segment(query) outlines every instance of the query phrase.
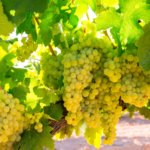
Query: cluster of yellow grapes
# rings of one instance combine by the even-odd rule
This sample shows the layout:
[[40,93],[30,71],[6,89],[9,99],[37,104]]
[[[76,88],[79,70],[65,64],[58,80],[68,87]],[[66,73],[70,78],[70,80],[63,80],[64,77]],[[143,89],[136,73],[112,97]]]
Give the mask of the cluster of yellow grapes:
[[[125,53],[120,57],[117,56],[117,52],[113,48],[108,38],[104,37],[99,39],[93,38],[87,36],[83,41],[80,38],[80,43],[72,46],[71,48],[71,52],[65,55],[62,63],[64,66],[64,96],[63,94],[64,105],[69,112],[66,118],[68,124],[76,125],[80,120],[84,118],[85,122],[91,127],[96,128],[99,124],[104,130],[105,138],[103,143],[112,145],[115,140],[116,132],[116,124],[118,123],[122,108],[119,104],[119,98],[121,97],[124,102],[140,107],[144,106],[148,101],[149,96],[150,98],[149,88],[150,90],[149,79],[149,73],[146,74],[142,72],[142,70],[138,63],[139,61],[137,57],[131,54]],[[85,68],[85,74],[82,74]],[[80,84],[77,87],[76,84]]]
[[16,50],[17,60],[23,62],[31,56],[31,52],[32,54],[35,50],[36,52],[36,50],[38,46],[35,42],[32,41],[32,36],[30,33],[28,36],[28,40],[26,37],[23,37],[21,41],[23,45],[18,47],[18,44]]
[[45,53],[42,53],[41,62],[43,73],[43,78],[42,76],[45,85],[47,85],[49,87],[54,87],[52,88],[57,89],[58,87],[58,78],[59,80],[61,76],[62,76],[64,68],[62,64],[61,65],[62,58],[63,60],[63,55],[60,54],[55,57],[51,55],[48,55],[47,52],[43,52]]
[[[87,125],[94,128],[101,126],[105,135],[104,144],[112,145],[115,140],[116,132],[116,125],[118,122],[121,115],[122,107],[118,105],[120,97],[124,102],[138,107],[142,107],[148,102],[148,98],[150,98],[150,73],[144,73],[139,65],[138,57],[134,54],[128,53],[128,50],[119,57],[116,50],[114,50],[109,39],[105,36],[101,38],[94,37],[94,34],[89,32],[84,38],[79,38],[79,42],[71,46],[69,50],[62,57],[60,54],[54,57],[44,54],[42,65],[44,70],[45,78],[45,83],[48,85],[50,82],[50,87],[55,87],[55,83],[50,81],[60,79],[60,75],[63,75],[64,77],[63,81],[64,85],[62,88],[63,92],[63,97],[64,105],[68,112],[66,119],[68,124],[75,126],[80,122],[83,118]],[[55,65],[57,60],[59,65]]]
[[25,113],[25,109],[24,105],[20,104],[20,102],[17,98],[13,98],[13,96],[12,95],[7,93],[0,87],[0,149],[3,150],[11,150],[14,143],[14,142],[18,142],[21,140],[21,136],[20,135],[24,130],[29,129],[30,129],[31,124],[35,124],[34,128],[39,132],[42,132],[42,128],[43,126],[39,121],[39,120],[42,116],[42,114],[31,114]]

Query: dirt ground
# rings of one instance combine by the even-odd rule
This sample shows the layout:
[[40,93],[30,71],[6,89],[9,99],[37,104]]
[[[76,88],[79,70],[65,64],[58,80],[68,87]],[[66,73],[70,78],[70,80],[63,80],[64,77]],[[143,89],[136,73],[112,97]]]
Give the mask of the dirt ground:
[[[129,118],[129,114],[127,113],[121,117],[119,122],[117,126],[117,135],[116,140],[112,146],[104,146],[102,143],[99,149],[100,150],[150,150],[150,120],[145,119],[137,113],[135,113],[132,119]],[[76,137],[74,133],[70,139],[66,139],[62,141],[57,141],[55,142],[55,146],[56,150],[98,150],[92,146],[89,146],[85,139],[84,140],[83,135]],[[104,136],[102,136],[102,141],[104,138]]]

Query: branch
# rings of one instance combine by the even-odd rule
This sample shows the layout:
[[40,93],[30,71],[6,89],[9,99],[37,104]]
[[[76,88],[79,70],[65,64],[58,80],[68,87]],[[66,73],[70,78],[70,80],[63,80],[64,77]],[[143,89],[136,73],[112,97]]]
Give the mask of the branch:
[[111,39],[108,34],[107,30],[104,30],[103,33],[106,34],[104,35],[108,37],[112,44],[114,50],[115,48],[116,50],[116,46],[112,43]]
[[[66,119],[65,121],[65,116],[67,116],[67,112],[68,113],[66,109],[65,108],[64,106],[63,116],[59,121],[59,122],[52,120],[49,121],[52,122],[48,125],[51,126],[53,129],[51,132],[52,135],[54,136],[56,133],[65,128],[68,126]],[[119,101],[119,106],[123,107],[122,108],[122,110],[123,112],[126,108],[127,110],[127,107],[121,98],[120,96]]]
[[90,22],[90,18],[87,12],[86,14],[87,18]]
[[83,38],[86,32],[86,27],[84,27],[84,29],[82,37]]
[[[55,57],[55,54],[51,45],[49,44],[48,46],[53,57],[54,55]],[[39,25],[40,22],[39,22],[38,18],[35,17],[35,19],[38,25]]]

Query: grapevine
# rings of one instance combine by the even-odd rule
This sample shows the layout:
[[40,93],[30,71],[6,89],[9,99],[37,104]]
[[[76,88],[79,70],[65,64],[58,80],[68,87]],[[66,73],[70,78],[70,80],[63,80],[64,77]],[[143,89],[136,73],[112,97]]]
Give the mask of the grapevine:
[[[148,1],[104,0],[94,0],[80,1],[76,0],[54,1],[47,0],[42,2],[38,1],[12,1],[1,0],[0,5],[0,12],[1,16],[0,27],[0,121],[0,149],[5,150],[42,150],[43,146],[48,149],[54,149],[54,141],[59,139],[63,140],[67,135],[69,139],[75,130],[76,135],[84,134],[85,138],[90,145],[93,144],[96,148],[100,147],[102,134],[106,135],[103,141],[103,145],[112,145],[116,139],[116,126],[120,118],[124,111],[128,111],[131,118],[136,110],[146,118],[150,120],[150,100],[150,54],[149,50],[150,16],[150,5]],[[12,30],[18,35],[17,38],[12,38]],[[90,17],[92,13],[96,17]],[[26,33],[24,37],[21,34]]]

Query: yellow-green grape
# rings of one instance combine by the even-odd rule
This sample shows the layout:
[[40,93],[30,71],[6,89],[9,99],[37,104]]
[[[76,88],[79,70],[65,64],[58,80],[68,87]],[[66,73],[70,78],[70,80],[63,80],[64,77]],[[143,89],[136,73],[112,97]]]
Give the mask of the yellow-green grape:
[[[83,100],[83,98],[88,96],[89,95],[88,91],[84,90],[89,84],[92,80],[93,76],[91,72],[93,70],[98,70],[99,68],[100,67],[96,64],[100,61],[101,56],[98,50],[96,49],[87,48],[82,48],[78,54],[77,51],[70,53],[69,53],[65,55],[63,61],[62,59],[62,63],[64,66],[64,72],[63,74],[64,78],[63,83],[64,81],[64,93],[63,95],[64,105],[69,112],[67,117],[66,118],[68,124],[71,124],[75,126],[83,117],[82,111],[82,107],[79,106],[82,104],[80,104]],[[89,40],[90,41],[86,41],[86,45],[90,45],[91,41]],[[96,94],[94,91],[92,92],[95,94]]]
[[17,59],[19,61],[23,62],[30,57],[33,52],[36,51],[36,50],[38,46],[35,42],[32,41],[32,36],[30,33],[28,36],[28,41],[26,37],[23,37],[21,41],[23,45],[18,47],[16,51]]
[[21,136],[20,135],[26,127],[25,124],[25,115],[24,117],[25,109],[24,107],[17,98],[13,98],[13,96],[12,95],[7,93],[1,88],[0,89],[0,149],[2,149],[11,150],[14,143],[14,142],[18,142],[21,140]]
[[38,113],[30,114],[26,113],[25,115],[27,120],[26,122],[29,129],[31,125],[34,124],[35,124],[34,129],[38,131],[36,132],[42,132],[43,130],[43,124],[41,123],[40,122],[41,117],[43,116],[42,113]]
[[[43,80],[45,85],[51,88],[58,89],[59,85],[58,86],[58,81],[61,77],[63,74],[64,67],[63,66],[61,63],[62,59],[63,59],[63,55],[60,54],[55,56],[55,57],[46,52],[44,52],[43,54],[42,52],[41,62],[40,62],[42,66],[43,74]],[[67,72],[66,73],[67,75]]]

